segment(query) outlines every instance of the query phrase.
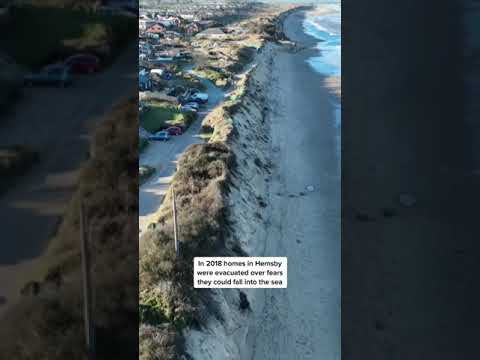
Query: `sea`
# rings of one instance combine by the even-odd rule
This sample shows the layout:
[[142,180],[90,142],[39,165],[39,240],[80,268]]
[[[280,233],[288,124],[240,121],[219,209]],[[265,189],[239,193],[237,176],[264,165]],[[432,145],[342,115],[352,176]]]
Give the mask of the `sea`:
[[314,13],[307,13],[307,16],[304,22],[304,32],[319,40],[317,47],[320,51],[320,55],[310,58],[308,61],[315,71],[327,76],[341,76],[341,19],[340,6],[338,6],[338,11],[324,15],[314,15]]
[[[307,61],[314,70],[326,77],[335,76],[341,76],[341,5],[330,5],[334,11],[324,15],[317,15],[313,12],[307,13],[303,25],[305,33],[314,37],[319,40],[317,47],[320,51],[320,55],[311,57]],[[332,95],[331,102],[334,113],[335,125],[337,134],[336,138],[337,148],[338,165],[340,166],[341,142],[340,133],[341,135],[341,100]]]

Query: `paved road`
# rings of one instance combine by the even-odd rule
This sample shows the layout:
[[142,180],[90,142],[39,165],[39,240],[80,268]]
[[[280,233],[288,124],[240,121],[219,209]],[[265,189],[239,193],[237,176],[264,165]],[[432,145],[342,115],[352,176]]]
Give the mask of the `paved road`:
[[154,218],[155,214],[159,209],[172,177],[176,169],[176,164],[178,159],[188,146],[203,142],[199,135],[203,118],[224,99],[225,93],[215,86],[208,80],[201,81],[207,86],[207,91],[209,95],[209,102],[207,106],[201,110],[198,118],[183,135],[176,137],[172,137],[169,142],[152,142],[147,148],[140,158],[140,164],[152,166],[157,170],[150,180],[142,185],[139,190],[139,227],[140,231],[144,231],[150,222],[154,222]]
[[118,101],[127,96],[136,95],[137,89],[137,52],[135,46],[130,46],[113,65],[101,73],[77,79],[72,88],[65,89],[53,88],[36,88],[26,89],[24,96],[11,113],[0,122],[0,144],[26,144],[34,147],[40,151],[41,161],[17,182],[15,186],[0,196],[0,215],[2,226],[2,249],[0,255],[0,296],[6,292],[6,279],[11,280],[11,275],[19,263],[24,264],[40,256],[44,250],[72,194],[79,166],[84,159],[88,148],[88,136],[89,128]]

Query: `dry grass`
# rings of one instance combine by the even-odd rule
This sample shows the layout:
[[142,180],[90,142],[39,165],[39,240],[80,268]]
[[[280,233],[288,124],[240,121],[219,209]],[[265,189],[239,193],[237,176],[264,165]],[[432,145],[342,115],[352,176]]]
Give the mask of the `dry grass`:
[[[157,327],[169,325],[179,330],[185,327],[199,322],[198,308],[201,307],[200,301],[193,288],[192,267],[193,257],[216,253],[223,248],[226,231],[226,209],[223,198],[227,189],[226,184],[230,171],[234,163],[233,157],[227,145],[216,143],[192,145],[180,158],[178,170],[171,184],[175,190],[178,216],[181,258],[175,259],[171,202],[171,195],[167,195],[155,228],[148,231],[142,236],[140,251],[140,294],[141,318],[142,324]],[[142,348],[149,349],[148,345],[155,342],[145,334],[140,339]],[[182,349],[178,346],[173,353],[181,354]],[[164,349],[165,354],[174,350],[170,347]],[[146,350],[145,359],[154,359],[148,355]]]

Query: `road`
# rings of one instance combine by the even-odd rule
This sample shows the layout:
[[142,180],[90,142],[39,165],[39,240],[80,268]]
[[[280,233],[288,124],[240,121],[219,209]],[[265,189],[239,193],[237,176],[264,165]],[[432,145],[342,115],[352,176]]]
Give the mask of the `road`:
[[[263,296],[265,300],[262,307],[253,309],[255,318],[249,335],[253,349],[252,360],[290,360],[295,359],[310,360],[340,360],[340,256],[340,158],[338,142],[340,129],[335,120],[335,109],[332,105],[330,95],[321,76],[313,71],[306,61],[312,50],[297,53],[281,52],[274,58],[273,66],[274,80],[270,87],[271,133],[273,156],[272,162],[273,168],[269,204],[271,210],[268,221],[269,225],[264,256],[288,256],[288,289],[265,289]],[[316,44],[306,40],[302,30],[302,17],[296,14],[286,18],[285,29],[289,38],[309,47]]]
[[23,144],[32,146],[40,152],[40,161],[11,188],[0,196],[0,217],[2,221],[2,249],[0,256],[0,297],[15,291],[13,277],[30,267],[31,263],[43,253],[75,189],[76,175],[80,165],[85,159],[88,148],[89,132],[95,123],[115,104],[124,97],[135,96],[137,92],[137,52],[136,43],[128,47],[115,63],[104,71],[94,75],[78,78],[71,88],[27,88],[23,97],[10,113],[0,122],[0,145]]
[[175,172],[178,159],[188,146],[204,142],[199,135],[202,121],[206,115],[224,99],[225,93],[214,85],[209,80],[202,79],[203,84],[207,87],[207,91],[209,95],[209,100],[208,105],[200,110],[199,115],[195,122],[191,125],[185,133],[180,136],[173,137],[167,142],[151,142],[139,159],[140,165],[148,165],[154,167],[156,171],[150,179],[139,188],[139,231],[144,231],[150,223],[155,221],[155,215],[160,207],[172,177]]

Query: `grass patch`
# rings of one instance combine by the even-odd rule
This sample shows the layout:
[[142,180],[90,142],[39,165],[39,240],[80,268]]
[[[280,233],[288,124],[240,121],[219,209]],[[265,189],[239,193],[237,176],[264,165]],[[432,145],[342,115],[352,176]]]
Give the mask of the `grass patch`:
[[146,103],[147,108],[141,116],[141,124],[144,129],[152,133],[166,128],[170,126],[180,125],[186,128],[192,123],[195,118],[195,114],[190,112],[182,112],[178,107],[165,102],[159,102],[151,101]]
[[199,66],[194,69],[194,71],[198,76],[203,77],[209,80],[219,87],[223,88],[227,87],[230,83],[230,76],[222,69],[210,66]]
[[106,62],[110,61],[126,44],[136,38],[138,25],[135,19],[117,15],[101,15],[85,9],[77,9],[54,7],[38,7],[26,6],[14,6],[11,11],[10,21],[0,25],[0,32],[10,35],[2,37],[0,41],[0,48],[8,53],[20,64],[34,68],[53,61],[57,61],[73,53],[81,51],[91,51],[103,57]]
[[181,86],[185,88],[195,88],[199,90],[200,91],[204,91],[206,90],[206,86],[196,77],[191,74],[186,73],[182,73],[182,74],[173,80],[172,83],[176,86]]

